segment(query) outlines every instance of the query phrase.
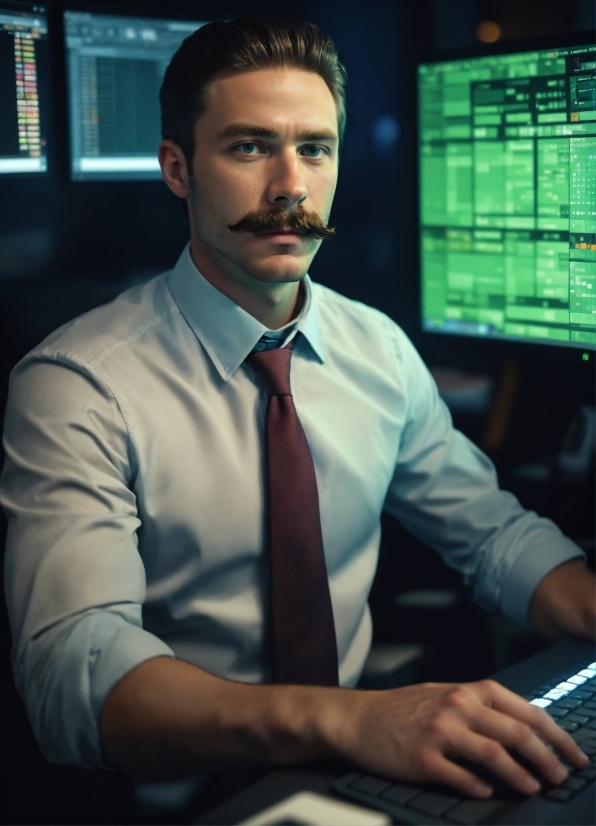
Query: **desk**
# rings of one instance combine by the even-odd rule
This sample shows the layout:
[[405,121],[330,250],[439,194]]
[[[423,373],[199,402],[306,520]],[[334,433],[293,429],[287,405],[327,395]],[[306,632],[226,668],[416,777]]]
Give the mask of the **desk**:
[[310,791],[331,797],[340,798],[330,792],[329,787],[332,782],[338,779],[353,768],[348,764],[338,761],[327,761],[297,768],[277,769],[193,822],[198,826],[225,826],[238,823],[254,815],[264,809],[300,791]]

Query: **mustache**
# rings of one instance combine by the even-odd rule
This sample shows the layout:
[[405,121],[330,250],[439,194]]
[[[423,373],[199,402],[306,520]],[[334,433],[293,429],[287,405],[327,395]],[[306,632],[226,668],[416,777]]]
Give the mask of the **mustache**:
[[227,226],[229,230],[233,232],[266,233],[285,230],[295,230],[308,237],[316,239],[326,240],[335,236],[336,229],[326,225],[320,216],[315,211],[308,211],[299,204],[291,213],[285,210],[267,211],[263,212],[257,211],[248,212],[237,224]]

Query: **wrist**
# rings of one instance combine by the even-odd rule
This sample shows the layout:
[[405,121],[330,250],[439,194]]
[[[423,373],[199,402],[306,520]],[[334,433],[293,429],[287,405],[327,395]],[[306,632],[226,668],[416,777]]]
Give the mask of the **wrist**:
[[353,760],[359,748],[362,731],[366,731],[366,726],[362,724],[372,692],[346,688],[326,688],[319,691],[316,701],[307,707],[307,719],[313,742],[317,744],[320,757],[324,757]]
[[283,686],[267,687],[268,697],[262,696],[265,702],[264,713],[261,719],[261,734],[272,763],[286,765],[317,760],[337,756],[337,734],[341,728],[342,712],[342,697],[346,689],[312,686]]

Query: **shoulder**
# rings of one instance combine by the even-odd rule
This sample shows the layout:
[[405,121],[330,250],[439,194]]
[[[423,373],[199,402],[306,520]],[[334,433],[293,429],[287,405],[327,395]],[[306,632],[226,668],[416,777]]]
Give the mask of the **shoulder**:
[[411,341],[401,327],[385,313],[378,309],[342,295],[332,289],[311,281],[311,287],[316,298],[322,329],[333,337],[348,338],[356,347],[366,342],[367,348],[381,345],[384,350],[389,349],[398,360],[407,359],[414,355],[419,357]]
[[21,368],[31,362],[54,361],[93,373],[108,355],[139,340],[144,334],[167,321],[173,315],[180,312],[170,292],[168,285],[168,271],[143,284],[135,286],[123,292],[110,302],[85,313],[61,326],[27,354],[17,367]]

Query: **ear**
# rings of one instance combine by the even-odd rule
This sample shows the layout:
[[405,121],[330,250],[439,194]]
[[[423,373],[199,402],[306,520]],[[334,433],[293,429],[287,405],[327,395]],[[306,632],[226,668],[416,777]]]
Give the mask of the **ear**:
[[163,140],[159,146],[158,157],[163,177],[165,182],[171,191],[177,196],[184,199],[188,198],[189,193],[188,178],[188,172],[185,158],[179,146],[170,140]]

